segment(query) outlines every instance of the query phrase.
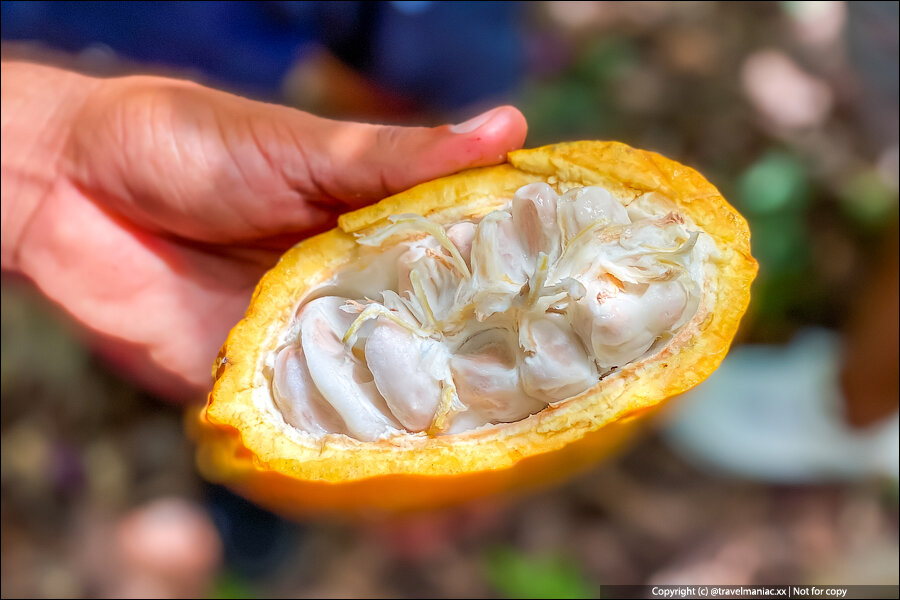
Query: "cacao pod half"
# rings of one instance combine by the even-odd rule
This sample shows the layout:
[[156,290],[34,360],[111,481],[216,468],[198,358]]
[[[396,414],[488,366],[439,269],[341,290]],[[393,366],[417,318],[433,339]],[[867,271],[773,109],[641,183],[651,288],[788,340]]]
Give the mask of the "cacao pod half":
[[751,255],[748,224],[698,172],[658,155],[613,142],[573,142],[509,153],[507,164],[470,170],[432,181],[340,217],[337,228],[304,241],[288,251],[258,285],[244,319],[233,328],[214,366],[215,385],[204,408],[190,420],[201,473],[286,516],[380,510],[400,511],[442,506],[486,495],[544,485],[584,468],[618,447],[661,402],[702,382],[722,361],[746,309],[757,264]]

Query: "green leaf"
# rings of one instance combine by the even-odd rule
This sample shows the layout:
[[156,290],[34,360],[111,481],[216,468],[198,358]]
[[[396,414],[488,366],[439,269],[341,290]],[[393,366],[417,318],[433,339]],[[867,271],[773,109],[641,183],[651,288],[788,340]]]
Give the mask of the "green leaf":
[[779,275],[783,273],[796,273],[810,268],[812,261],[812,245],[810,233],[806,224],[800,215],[790,214],[786,215],[771,215],[751,217],[749,221],[753,254],[768,275]]
[[738,183],[738,191],[742,208],[750,215],[772,215],[804,209],[809,196],[809,183],[805,167],[790,154],[780,151],[769,151],[742,174]]
[[896,190],[889,188],[875,168],[857,173],[853,176],[841,187],[840,198],[844,212],[859,225],[868,228],[877,228],[896,221],[898,198]]
[[582,81],[598,86],[613,83],[635,67],[640,61],[636,47],[632,41],[624,37],[608,36],[601,36],[585,48],[572,70],[575,77]]
[[499,548],[487,554],[484,564],[487,579],[502,597],[523,599],[540,598],[591,598],[597,595],[594,587],[581,574],[576,564],[560,556],[548,556],[540,558],[531,558],[512,548]]
[[257,597],[251,588],[242,578],[228,570],[222,572],[216,580],[209,598],[226,600],[235,599],[249,599]]

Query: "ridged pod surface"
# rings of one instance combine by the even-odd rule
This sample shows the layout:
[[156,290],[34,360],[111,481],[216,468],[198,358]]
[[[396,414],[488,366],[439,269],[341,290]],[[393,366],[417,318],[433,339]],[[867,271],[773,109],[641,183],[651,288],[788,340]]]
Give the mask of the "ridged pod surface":
[[[613,452],[661,402],[702,382],[723,360],[746,309],[757,264],[750,254],[750,234],[745,220],[704,177],[692,169],[654,153],[615,142],[583,141],[510,152],[507,164],[471,170],[428,182],[341,217],[337,228],[304,241],[288,251],[258,285],[244,319],[232,329],[214,366],[215,385],[204,408],[189,415],[189,429],[198,444],[197,461],[202,474],[285,516],[417,510],[453,504],[481,496],[547,485],[579,470]],[[714,239],[720,252],[710,292],[691,321],[660,351],[606,376],[593,388],[521,420],[457,434],[441,436],[398,436],[366,443],[340,434],[317,440],[300,435],[258,402],[259,394],[270,394],[263,357],[274,350],[278,335],[294,316],[298,301],[358,255],[357,234],[384,224],[390,215],[417,213],[441,224],[479,218],[507,203],[520,186],[543,181],[562,188],[599,185],[624,204],[652,191],[671,199],[677,210]]]

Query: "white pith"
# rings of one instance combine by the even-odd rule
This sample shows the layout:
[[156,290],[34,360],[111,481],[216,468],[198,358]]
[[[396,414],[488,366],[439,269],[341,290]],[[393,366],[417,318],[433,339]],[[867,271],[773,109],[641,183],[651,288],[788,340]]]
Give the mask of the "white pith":
[[266,362],[270,366],[272,399],[287,424],[315,438],[342,433],[363,442],[398,436],[456,434],[492,424],[514,422],[596,386],[601,379],[625,365],[661,350],[693,316],[700,302],[708,264],[718,254],[713,239],[693,226],[662,196],[647,193],[625,206],[601,187],[575,188],[560,196],[546,183],[523,186],[506,208],[475,219],[442,226],[415,215],[398,215],[391,223],[357,239],[363,258],[336,272],[329,282],[307,294]]

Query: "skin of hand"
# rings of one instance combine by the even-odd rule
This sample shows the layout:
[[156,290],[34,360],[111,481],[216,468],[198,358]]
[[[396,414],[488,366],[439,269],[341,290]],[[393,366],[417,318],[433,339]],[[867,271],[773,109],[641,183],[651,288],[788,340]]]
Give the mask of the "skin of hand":
[[186,81],[146,76],[98,79],[43,65],[4,60],[2,68],[2,262],[4,270],[23,274],[88,331],[100,352],[154,392],[173,399],[199,401],[210,384],[210,367],[230,328],[243,316],[256,282],[289,245],[334,225],[337,215],[428,180],[470,167],[504,162],[507,152],[522,146],[527,128],[524,117],[513,107],[498,107],[460,125],[431,128],[385,126],[327,120],[290,108],[253,101]]

